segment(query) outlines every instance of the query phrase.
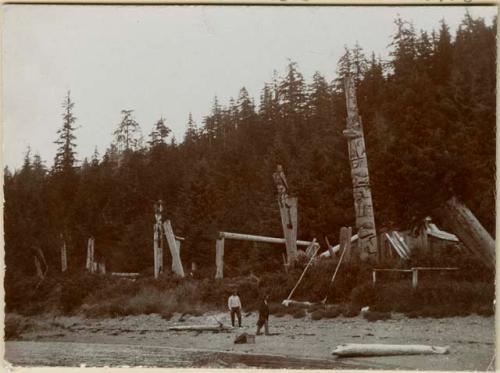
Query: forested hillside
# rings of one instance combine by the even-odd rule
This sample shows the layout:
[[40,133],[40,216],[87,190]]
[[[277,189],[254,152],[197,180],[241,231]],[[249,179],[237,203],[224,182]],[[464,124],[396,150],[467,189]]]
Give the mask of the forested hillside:
[[[311,81],[305,81],[297,64],[292,62],[262,89],[260,97],[250,97],[244,87],[228,106],[221,106],[215,97],[212,111],[197,125],[189,115],[184,140],[174,141],[167,121],[160,118],[148,135],[153,123],[136,123],[132,108],[122,111],[122,121],[115,131],[115,140],[103,154],[96,153],[89,159],[76,159],[78,144],[78,126],[86,126],[73,116],[74,104],[69,94],[63,101],[61,129],[54,137],[59,147],[53,166],[48,168],[40,157],[27,152],[23,167],[15,172],[5,168],[5,206],[4,213],[6,276],[6,292],[15,292],[19,278],[36,276],[33,254],[40,247],[49,265],[49,275],[60,271],[60,248],[63,236],[68,246],[68,267],[71,272],[84,271],[87,239],[95,236],[97,257],[105,258],[107,271],[152,273],[154,202],[163,199],[166,217],[171,219],[175,233],[187,239],[182,243],[181,256],[185,267],[194,261],[206,276],[214,276],[215,237],[221,230],[278,237],[282,234],[275,187],[272,176],[277,164],[283,165],[293,195],[299,197],[299,239],[323,238],[327,234],[335,242],[341,226],[354,226],[353,198],[346,139],[342,136],[346,114],[343,78],[350,74],[356,78],[359,109],[364,127],[377,228],[408,228],[430,213],[454,194],[471,209],[489,232],[494,235],[495,215],[495,186],[496,18],[492,25],[466,14],[458,31],[452,35],[444,21],[431,33],[416,31],[410,23],[397,18],[390,46],[391,56],[386,62],[357,45],[347,47],[337,66],[337,78],[330,83],[318,71]],[[279,270],[283,249],[232,242],[227,245],[226,262],[228,275]],[[272,261],[260,260],[272,252]],[[140,126],[145,136],[140,138]]]

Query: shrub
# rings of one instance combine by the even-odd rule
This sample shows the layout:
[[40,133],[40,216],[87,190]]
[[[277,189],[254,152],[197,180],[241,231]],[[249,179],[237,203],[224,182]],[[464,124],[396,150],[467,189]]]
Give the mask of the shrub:
[[286,313],[286,307],[279,303],[270,303],[269,306],[269,310],[270,314],[282,313]]
[[324,310],[325,308],[325,306],[323,304],[317,303],[315,304],[314,304],[308,308],[308,312],[312,313],[313,312],[319,310]]
[[367,311],[369,312],[364,313],[363,316],[365,319],[371,322],[377,321],[380,320],[386,320],[391,319],[391,313],[385,312]]
[[302,318],[304,318],[306,315],[306,311],[303,309],[295,309],[292,314],[293,318],[297,319]]
[[352,304],[357,306],[364,305],[369,305],[371,310],[377,312],[402,312],[406,314],[412,313],[412,317],[443,317],[464,316],[477,311],[486,305],[491,305],[494,297],[494,284],[487,283],[449,280],[445,282],[433,281],[428,280],[420,281],[418,289],[412,289],[410,280],[405,280],[382,284],[375,286],[368,284],[363,284],[355,288],[351,295]]
[[477,315],[489,317],[487,316],[494,316],[495,312],[494,307],[490,305],[483,305],[485,306],[478,307],[477,312],[476,310]]
[[376,293],[377,291],[375,287],[372,283],[365,283],[358,286],[352,290],[350,298],[351,302],[356,305],[361,307],[373,304],[376,297]]
[[162,319],[167,321],[171,320],[172,316],[173,318],[173,313],[169,311],[162,311],[160,314],[160,315]]
[[4,330],[6,340],[12,340],[19,339],[24,331],[28,331],[33,325],[29,319],[17,314],[6,314],[5,317],[5,332]]
[[311,319],[314,320],[321,320],[324,316],[325,311],[321,310],[317,310],[311,313]]
[[326,318],[330,319],[331,318],[335,318],[341,315],[341,310],[339,307],[335,307],[335,306],[333,307],[329,307],[325,309],[323,313],[323,317]]
[[349,305],[345,305],[342,310],[342,315],[349,318],[358,316],[362,308],[354,304],[347,304]]

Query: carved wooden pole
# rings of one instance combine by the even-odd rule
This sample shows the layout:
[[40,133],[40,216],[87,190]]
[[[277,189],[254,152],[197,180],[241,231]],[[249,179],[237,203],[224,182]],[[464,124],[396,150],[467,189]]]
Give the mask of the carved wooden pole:
[[162,219],[163,205],[162,200],[159,200],[154,206],[155,219],[153,241],[153,248],[154,270],[154,277],[158,278],[163,271],[163,248],[162,225]]
[[352,77],[347,77],[345,81],[345,86],[347,109],[347,126],[343,133],[348,140],[348,147],[351,170],[356,219],[356,226],[359,238],[358,243],[359,257],[364,261],[376,262],[378,257],[377,252],[377,241],[373,208],[369,179],[366,152],[361,119],[358,113],[354,80]]
[[278,202],[284,235],[287,254],[288,265],[297,258],[297,247],[296,243],[297,239],[298,214],[297,209],[298,201],[296,197],[288,197],[288,186],[282,166],[278,164],[276,172],[273,175],[273,179],[276,185],[278,193]]

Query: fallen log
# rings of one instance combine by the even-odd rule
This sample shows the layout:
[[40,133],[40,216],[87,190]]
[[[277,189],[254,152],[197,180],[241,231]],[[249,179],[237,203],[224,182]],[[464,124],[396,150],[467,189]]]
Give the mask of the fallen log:
[[221,331],[232,330],[233,328],[234,327],[227,326],[220,324],[218,325],[180,325],[169,327],[165,330],[172,331],[200,331],[198,332],[205,331]]
[[401,355],[439,354],[447,354],[449,351],[449,346],[442,347],[423,345],[403,345],[381,344],[344,344],[336,347],[332,352],[333,355],[344,357],[382,356]]
[[306,308],[310,307],[314,304],[313,303],[306,301],[297,301],[289,299],[287,299],[282,301],[282,304],[286,307],[292,306],[296,306]]

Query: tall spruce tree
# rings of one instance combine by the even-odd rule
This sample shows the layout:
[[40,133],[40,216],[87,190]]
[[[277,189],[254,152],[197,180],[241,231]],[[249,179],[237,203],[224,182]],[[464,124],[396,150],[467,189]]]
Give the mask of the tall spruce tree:
[[140,144],[140,128],[138,123],[133,116],[133,110],[125,110],[125,109],[121,111],[122,119],[117,128],[114,132],[116,145],[120,151],[128,152],[128,151],[137,149]]
[[75,149],[76,145],[74,141],[77,137],[74,135],[76,118],[73,114],[74,103],[71,101],[70,92],[69,90],[62,105],[64,111],[62,115],[63,121],[63,125],[57,132],[58,138],[55,142],[58,146],[54,162],[54,167],[53,169],[55,173],[59,173],[68,174],[73,172],[75,167],[76,159],[75,157],[76,153]]

